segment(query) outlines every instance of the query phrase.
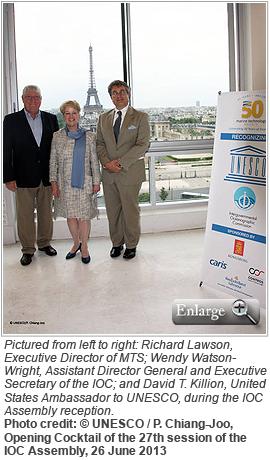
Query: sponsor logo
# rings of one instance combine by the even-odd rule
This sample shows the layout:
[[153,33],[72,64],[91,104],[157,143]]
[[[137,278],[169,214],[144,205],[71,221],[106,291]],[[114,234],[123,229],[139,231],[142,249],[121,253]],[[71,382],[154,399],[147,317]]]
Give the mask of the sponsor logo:
[[263,270],[255,269],[252,267],[249,268],[249,273],[252,275],[254,275],[258,277],[259,276],[262,274],[264,274],[264,271]]
[[223,261],[219,261],[214,259],[210,259],[209,261],[210,265],[221,268],[222,269],[226,269],[228,264]]
[[253,208],[255,204],[256,200],[256,198],[255,194],[251,188],[247,187],[241,187],[236,190],[236,191],[234,195],[234,199],[235,205],[239,208],[243,210],[249,210]]
[[243,282],[239,280],[238,276],[233,277],[235,278],[231,277],[225,277],[225,279],[228,283],[229,285],[239,289],[243,289],[241,288],[246,287],[246,283],[243,283]]
[[248,281],[254,283],[258,285],[263,286],[264,282],[261,278],[261,277],[264,273],[264,271],[259,269],[256,269],[252,267],[249,268],[249,273],[250,275],[248,277]]
[[235,260],[240,261],[238,262],[248,263],[248,259],[244,258],[241,256],[237,256],[233,254],[227,254],[227,258],[228,257]]
[[237,255],[243,256],[244,252],[244,248],[245,242],[240,240],[238,240],[236,239],[234,243],[234,249],[233,253]]

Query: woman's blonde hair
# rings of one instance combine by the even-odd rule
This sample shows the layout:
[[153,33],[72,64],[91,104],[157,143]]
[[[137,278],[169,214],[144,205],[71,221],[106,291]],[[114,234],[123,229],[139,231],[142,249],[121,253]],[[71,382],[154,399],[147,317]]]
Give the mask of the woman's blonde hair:
[[79,112],[80,112],[81,109],[79,103],[75,100],[70,100],[63,102],[60,107],[60,110],[62,114],[63,115],[65,111],[67,106],[70,106]]

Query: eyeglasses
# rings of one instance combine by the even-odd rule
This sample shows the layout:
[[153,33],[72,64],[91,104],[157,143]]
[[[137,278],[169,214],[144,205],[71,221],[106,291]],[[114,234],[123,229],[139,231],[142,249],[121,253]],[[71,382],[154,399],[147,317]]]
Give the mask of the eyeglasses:
[[118,91],[120,92],[114,91],[112,92],[112,96],[115,97],[119,96],[118,95],[122,96],[126,94],[127,94],[127,92],[123,90]]
[[24,98],[28,101],[34,100],[35,101],[39,101],[41,97],[39,96],[31,96],[27,95],[29,96],[24,96]]

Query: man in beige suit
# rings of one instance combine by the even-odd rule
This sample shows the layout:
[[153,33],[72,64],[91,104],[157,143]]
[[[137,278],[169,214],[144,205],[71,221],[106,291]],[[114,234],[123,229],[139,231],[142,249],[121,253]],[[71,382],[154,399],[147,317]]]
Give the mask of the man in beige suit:
[[141,185],[145,178],[144,156],[148,149],[150,132],[148,119],[148,115],[129,106],[130,89],[126,83],[116,79],[107,89],[116,108],[100,115],[97,128],[97,153],[102,166],[102,179],[111,240],[113,245],[109,255],[114,258],[120,256],[124,243],[126,247],[123,257],[128,260],[135,257],[140,234],[140,221],[138,197]]

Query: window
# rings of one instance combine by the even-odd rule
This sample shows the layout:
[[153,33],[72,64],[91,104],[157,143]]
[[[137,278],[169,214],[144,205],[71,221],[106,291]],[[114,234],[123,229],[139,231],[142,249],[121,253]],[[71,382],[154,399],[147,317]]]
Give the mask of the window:
[[[218,91],[229,91],[227,12],[227,4],[222,2],[132,2],[130,8],[133,75],[133,96],[134,106],[149,113],[151,135],[150,162],[155,161],[156,202],[167,202],[193,198],[201,198],[208,194],[210,181],[216,110]],[[142,194],[149,188],[148,184],[143,184]],[[159,155],[153,156],[155,151],[159,151]],[[181,147],[186,143],[186,151]],[[170,147],[169,142],[175,145]]]
[[[131,14],[131,35],[133,74],[133,105],[149,114],[151,137],[151,146],[146,162],[147,181],[143,184],[140,194],[140,203],[164,203],[206,196],[209,190],[217,95],[218,90],[228,91],[227,3],[220,2],[132,2],[130,6]],[[42,109],[57,113],[62,102],[68,99],[76,99],[83,109],[86,104],[90,80],[90,44],[92,57],[94,84],[100,102],[104,110],[114,107],[107,92],[107,85],[115,78],[123,79],[120,2],[15,2],[15,15],[19,96],[26,85],[30,83],[40,85],[43,96]],[[92,110],[87,110],[80,122],[94,131],[99,114]],[[102,190],[98,199],[100,207],[104,205]],[[149,178],[155,182],[155,187],[149,185]],[[90,103],[91,107],[97,103],[92,97]],[[155,171],[149,174],[154,163]],[[183,144],[188,148],[184,151]],[[169,144],[174,145],[172,150]]]
[[201,107],[216,106],[218,91],[228,91],[229,86],[228,54],[227,4],[222,2],[132,2],[130,7],[131,13],[131,28],[134,98],[134,105],[148,110],[152,108],[153,114],[156,118],[169,115],[169,112],[173,113],[175,108],[184,107],[183,115],[189,116],[189,108],[196,109],[196,103],[199,114]]
[[42,109],[47,110],[58,109],[63,101],[70,99],[76,99],[83,109],[86,102],[89,83],[89,46],[92,46],[94,73],[96,88],[100,102],[106,110],[112,108],[112,103],[107,91],[108,84],[115,78],[122,78],[122,48],[120,4],[107,2],[15,2],[15,19],[19,96],[21,95],[23,87],[29,84],[37,84],[41,88],[43,96]]
[[[88,92],[89,87],[94,86],[99,101],[104,110],[110,110],[113,106],[107,90],[108,84],[115,79],[122,79],[122,48],[121,25],[121,12],[120,3],[78,2],[15,2],[15,18],[18,80],[20,108],[24,107],[21,100],[22,89],[29,84],[37,84],[41,89],[43,98],[41,109],[57,114],[61,128],[63,122],[59,107],[65,100],[74,99],[78,101],[82,110],[80,125],[86,126],[95,131],[99,112],[95,110],[96,100],[93,94],[89,97]],[[102,186],[98,198],[98,206],[104,206]],[[93,68],[92,81],[90,75],[90,44]],[[84,110],[88,100],[88,110]]]

